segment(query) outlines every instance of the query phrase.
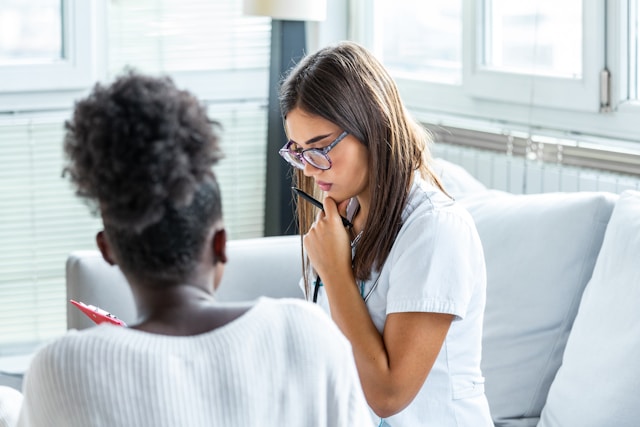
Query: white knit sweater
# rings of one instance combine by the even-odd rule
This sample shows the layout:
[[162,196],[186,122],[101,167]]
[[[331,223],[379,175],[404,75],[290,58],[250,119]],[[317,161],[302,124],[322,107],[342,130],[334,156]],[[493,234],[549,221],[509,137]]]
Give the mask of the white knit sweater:
[[231,323],[208,333],[187,337],[164,336],[111,325],[103,325],[79,332],[74,330],[43,348],[34,358],[25,379],[23,405],[18,426],[63,426],[67,427],[114,426],[156,427],[167,426],[367,426],[373,423],[361,389],[350,346],[334,324],[320,309],[305,301],[261,298],[249,311]]

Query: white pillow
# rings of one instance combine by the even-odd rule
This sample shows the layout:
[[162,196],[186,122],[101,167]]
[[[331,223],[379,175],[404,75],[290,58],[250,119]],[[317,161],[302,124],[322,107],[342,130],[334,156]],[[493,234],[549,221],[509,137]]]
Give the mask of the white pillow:
[[0,385],[0,427],[12,427],[16,425],[18,418],[23,398],[23,395],[18,391],[10,387]]
[[453,197],[457,199],[467,194],[485,191],[488,188],[474,177],[463,167],[440,158],[437,158],[432,161],[432,171],[440,178],[445,190]]
[[625,191],[621,196],[614,209],[595,268],[593,276],[586,289],[566,347],[562,365],[552,385],[540,422],[540,427],[628,427],[640,425],[640,191]]
[[493,190],[460,199],[459,203],[468,209],[476,222],[485,253],[487,269],[487,302],[484,321],[482,367],[486,379],[485,388],[494,421],[501,426],[536,426],[550,385],[560,364],[565,344],[584,289],[591,276],[616,196],[606,193],[555,193],[524,195],[515,195]]

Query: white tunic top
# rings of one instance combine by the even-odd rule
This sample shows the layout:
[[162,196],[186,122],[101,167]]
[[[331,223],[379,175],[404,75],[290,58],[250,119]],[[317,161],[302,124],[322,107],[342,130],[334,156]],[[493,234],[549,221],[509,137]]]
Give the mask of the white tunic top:
[[72,331],[43,349],[35,356],[25,378],[24,399],[19,426],[63,426],[67,427],[120,426],[152,427],[201,426],[370,426],[371,419],[358,379],[350,345],[326,314],[311,304],[298,300],[277,300],[262,298],[245,314],[226,325],[207,333],[185,337],[159,335],[111,325],[102,325],[82,331]]
[[[484,390],[484,379],[480,370],[482,326],[486,292],[486,274],[483,250],[472,217],[434,186],[416,176],[407,205],[402,213],[403,225],[385,263],[380,272],[373,272],[370,280],[358,284],[373,322],[382,335],[387,314],[399,312],[431,312],[451,314],[455,316],[438,357],[423,386],[411,404],[398,414],[383,420],[378,417],[376,425],[403,426],[417,426],[476,427],[493,426]],[[320,287],[317,303],[326,310],[330,310],[324,289]],[[351,202],[348,212],[354,208]]]

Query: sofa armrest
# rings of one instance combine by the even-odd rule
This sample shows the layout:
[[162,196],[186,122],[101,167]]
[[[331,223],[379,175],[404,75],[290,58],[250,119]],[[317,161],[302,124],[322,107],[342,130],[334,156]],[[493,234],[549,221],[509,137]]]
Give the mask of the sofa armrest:
[[133,323],[136,318],[136,310],[130,288],[125,278],[118,267],[109,265],[103,258],[98,250],[73,251],[68,257],[66,264],[67,329],[82,329],[95,325],[92,321],[78,309],[68,302],[71,299],[97,306],[112,313],[127,323]]
[[298,284],[302,276],[302,266],[301,243],[299,235],[256,238],[229,241],[227,247],[227,256],[228,260],[221,283],[216,293],[216,298],[221,301],[247,301],[263,296],[278,298],[292,297],[303,298],[303,293]]
[[[228,259],[222,281],[216,293],[216,298],[221,301],[247,301],[263,296],[278,298],[289,297],[303,298],[303,294],[298,285],[302,272],[301,261],[301,248],[299,236],[278,236],[228,241],[227,254]],[[66,288],[67,300],[72,299],[97,306],[112,313],[127,323],[134,323],[136,319],[136,310],[131,291],[125,278],[118,267],[107,264],[97,250],[71,252],[66,263]],[[67,329],[83,329],[94,325],[91,320],[70,304],[67,304]]]

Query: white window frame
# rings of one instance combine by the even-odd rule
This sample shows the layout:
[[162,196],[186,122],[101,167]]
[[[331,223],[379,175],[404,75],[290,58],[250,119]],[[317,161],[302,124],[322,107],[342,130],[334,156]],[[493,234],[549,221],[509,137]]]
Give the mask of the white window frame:
[[463,9],[464,30],[463,34],[465,46],[463,64],[463,78],[465,91],[474,97],[514,103],[579,111],[598,112],[600,108],[600,85],[599,74],[592,71],[605,69],[605,53],[604,43],[605,25],[604,2],[589,0],[582,0],[583,43],[582,48],[582,78],[573,79],[535,75],[518,74],[488,69],[482,64],[486,33],[484,29],[484,17],[486,10],[486,2],[482,0],[465,2]]
[[[640,7],[640,0],[620,0],[613,2],[608,2],[607,17],[608,36],[607,45],[607,64],[613,75],[619,76],[619,78],[612,81],[612,86],[611,90],[612,98],[612,108],[617,111],[624,113],[634,114],[640,114],[640,102],[629,100],[631,88],[630,76],[629,72],[632,64],[629,63],[630,51],[631,47],[628,42],[628,33],[631,22],[631,15],[636,12],[635,8]],[[634,66],[638,67],[638,63]]]
[[98,80],[100,65],[105,59],[104,49],[101,48],[105,26],[99,16],[104,16],[106,4],[103,0],[62,0],[62,23],[63,50],[66,57],[59,62],[47,64],[21,64],[0,66],[0,112],[7,112],[69,108],[74,99]]
[[[627,67],[626,60],[627,52],[621,41],[627,35],[622,33],[620,21],[624,19],[626,9],[619,4],[628,1],[583,0],[583,8],[590,10],[584,33],[600,34],[600,39],[594,47],[587,44],[594,37],[590,36],[583,46],[584,52],[591,49],[599,51],[603,61],[585,61],[584,75],[591,74],[589,80],[592,84],[594,79],[599,79],[606,58],[608,68],[611,73],[611,112],[599,112],[599,80],[594,94],[593,84],[588,97],[595,97],[597,104],[593,108],[593,101],[589,101],[589,108],[575,108],[568,104],[562,108],[544,105],[544,99],[538,99],[539,103],[532,102],[530,92],[519,102],[506,101],[509,95],[482,94],[481,89],[473,88],[473,84],[481,84],[479,80],[468,82],[464,81],[471,74],[463,72],[463,85],[450,85],[430,82],[412,77],[394,75],[405,104],[419,120],[436,123],[450,119],[468,119],[485,122],[490,126],[497,125],[502,128],[533,129],[564,135],[586,135],[611,140],[610,144],[616,144],[617,140],[634,143],[640,142],[640,131],[637,124],[637,118],[640,113],[640,103],[626,102],[626,71]],[[358,30],[351,33],[354,40],[379,53],[375,38],[378,34],[375,30],[375,0],[354,0],[359,10],[373,10],[370,14],[358,16],[352,13],[350,26]],[[479,53],[473,52],[479,48],[472,35],[479,22],[474,16],[475,11],[482,10],[480,4],[483,0],[463,0],[463,68],[473,70],[472,65]],[[604,15],[594,29],[588,26],[595,21],[593,14],[595,10],[606,11],[607,23],[605,32]],[[500,87],[513,89],[512,85],[506,86],[501,83]],[[569,90],[561,86],[564,94]],[[605,50],[605,33],[607,41]]]

